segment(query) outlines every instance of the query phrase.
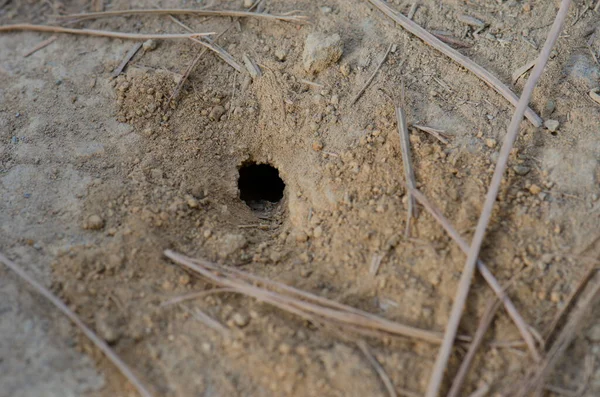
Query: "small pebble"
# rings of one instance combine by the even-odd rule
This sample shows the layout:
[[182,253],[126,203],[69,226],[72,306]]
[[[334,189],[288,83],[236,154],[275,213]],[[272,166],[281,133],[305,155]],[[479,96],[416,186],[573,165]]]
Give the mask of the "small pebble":
[[281,49],[277,49],[275,52],[275,56],[280,62],[284,62],[285,61],[287,56],[287,52],[285,50]]
[[551,132],[556,132],[558,129],[560,125],[559,121],[549,119],[551,120],[547,120],[544,122],[544,126]]
[[517,175],[523,176],[529,173],[530,172],[530,168],[526,166],[520,165],[516,165],[512,167],[514,168],[513,169]]
[[543,110],[542,113],[542,117],[546,118],[550,116],[554,111],[556,107],[556,104],[554,100],[550,99],[548,100],[547,100]]
[[349,65],[347,64],[342,64],[340,67],[340,71],[343,76],[348,77],[350,74],[351,70]]
[[181,276],[180,276],[178,280],[179,284],[184,286],[189,284],[190,280],[190,276],[186,274],[185,274]]
[[235,313],[232,318],[235,325],[241,328],[246,326],[249,324],[250,320],[249,316],[246,315],[241,313]]
[[290,345],[286,343],[282,343],[281,345],[280,343],[279,349],[278,349],[280,353],[285,355],[290,353],[291,349],[291,347]]
[[192,208],[198,208],[199,206],[199,204],[197,200],[192,196],[187,196],[186,198],[186,202],[189,207]]
[[316,238],[318,238],[322,236],[323,234],[323,230],[321,226],[316,226],[313,232],[313,236]]
[[317,151],[321,151],[322,150],[324,146],[322,142],[320,141],[314,141],[312,145],[313,150]]
[[539,194],[542,190],[538,185],[534,184],[532,184],[529,189],[530,193],[534,195],[535,195]]
[[103,228],[105,223],[103,219],[99,216],[94,214],[89,217],[88,218],[84,228],[86,229],[93,230],[99,230]]
[[486,145],[490,148],[493,148],[497,146],[497,141],[495,139],[489,138],[485,140]]
[[157,42],[154,40],[150,39],[146,41],[145,41],[142,46],[144,51],[152,51],[156,49],[157,47]]
[[209,116],[211,120],[219,121],[221,117],[225,112],[225,108],[222,106],[218,105],[213,108],[210,113]]
[[244,8],[249,8],[253,6],[254,2],[254,0],[244,0],[243,3]]

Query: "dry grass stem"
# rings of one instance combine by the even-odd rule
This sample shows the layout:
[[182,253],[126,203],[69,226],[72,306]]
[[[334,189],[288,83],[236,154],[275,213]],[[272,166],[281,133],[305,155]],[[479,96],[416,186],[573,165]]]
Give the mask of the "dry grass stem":
[[56,36],[51,36],[51,37],[41,42],[37,45],[23,54],[24,58],[29,56],[38,51],[44,48],[54,42],[58,37]]
[[[480,273],[499,299],[503,304],[507,312],[520,332],[531,353],[535,361],[539,361],[541,358],[536,346],[529,326],[524,320],[506,293],[504,289],[484,263],[480,260],[477,260],[477,267]],[[419,191],[415,190],[413,193],[414,197],[422,204],[446,231],[449,235],[459,246],[466,255],[469,249],[469,245],[460,235],[447,218],[445,218],[437,208]]]
[[454,47],[461,48],[468,48],[473,46],[470,43],[466,42],[455,37],[450,35],[438,33],[432,33],[433,36],[437,38],[441,41],[447,44],[453,45]]
[[244,72],[242,66],[228,53],[224,49],[213,42],[206,40],[200,40],[193,38],[189,38],[193,41],[197,43],[202,45],[215,53],[224,61],[231,66],[240,73]]
[[411,6],[407,15],[407,18],[411,20],[413,19],[418,7],[418,3],[416,2],[414,2]]
[[450,390],[447,395],[447,397],[458,397],[471,365],[487,331],[491,324],[496,312],[499,307],[501,302],[495,298],[489,302],[481,319],[476,332],[465,356],[455,377]]
[[359,348],[367,359],[378,375],[383,383],[390,397],[397,397],[397,393],[391,380],[385,370],[382,366],[373,355],[370,351],[367,343],[359,339],[356,343]]
[[[420,26],[406,17],[396,12],[391,8],[382,0],[368,0],[377,8],[409,32],[418,37],[426,43],[439,51],[470,71],[508,100],[512,105],[517,106],[519,100],[518,96],[496,77],[482,67],[449,46]],[[525,114],[532,124],[537,127],[542,126],[542,119],[532,110],[527,108]]]
[[443,342],[438,354],[426,393],[426,397],[437,397],[454,342],[455,337],[469,291],[471,282],[481,247],[492,213],[507,164],[510,153],[519,131],[519,127],[524,115],[536,84],[543,72],[553,46],[557,40],[564,24],[567,15],[571,0],[563,0],[554,22],[539,56],[536,64],[524,88],[509,126],[500,153],[473,239],[466,260],[450,315]]
[[531,61],[524,65],[524,66],[520,67],[514,71],[511,77],[512,79],[512,83],[515,84],[521,76],[525,74],[528,71],[536,65],[537,59],[532,61]]
[[119,65],[114,71],[111,76],[112,77],[114,78],[120,75],[124,69],[133,57],[139,50],[142,47],[143,43],[136,43],[130,50]]
[[[168,101],[165,102],[165,107],[169,106],[173,101],[177,99],[185,83],[188,79],[190,75],[195,68],[197,66],[201,59],[208,50],[209,49],[205,46],[198,54],[194,59],[188,66],[182,77],[174,89]],[[219,34],[214,38],[213,42],[222,36],[226,32],[230,29],[232,25],[231,25]]]
[[544,343],[549,344],[552,340],[552,338],[555,332],[557,327],[568,311],[572,308],[573,304],[578,297],[585,288],[588,283],[597,272],[598,270],[595,264],[592,264],[588,269],[576,288],[571,294],[562,308],[556,315],[551,323],[549,324],[545,333]]
[[490,390],[490,386],[488,384],[484,384],[476,390],[467,397],[483,397],[488,396]]
[[244,11],[214,10],[182,9],[134,9],[132,10],[123,10],[100,12],[74,14],[63,16],[57,16],[55,20],[62,21],[79,21],[119,16],[140,15],[183,15],[206,16],[229,17],[250,17],[274,21],[275,20],[290,22],[301,24],[309,24],[308,17],[299,15],[276,15]]
[[417,129],[430,134],[444,144],[448,144],[449,142],[447,135],[444,130],[435,129],[430,127],[414,124],[412,126]]
[[18,265],[10,260],[0,252],[0,262],[4,263],[7,267],[18,275],[22,279],[31,286],[41,295],[49,301],[60,311],[74,323],[96,347],[104,353],[107,358],[111,361],[136,389],[141,396],[146,397],[151,397],[152,395],[148,390],[136,376],[133,372],[116,354],[111,348],[80,320],[78,316],[66,306],[63,302],[44,286],[32,278]]
[[231,331],[216,320],[212,318],[202,311],[200,309],[196,308],[193,310],[186,308],[183,309],[195,319],[201,323],[214,330],[220,333],[223,337],[227,337],[231,335]]
[[600,291],[600,279],[597,272],[588,287],[581,295],[581,297],[572,311],[567,322],[550,348],[544,361],[537,368],[533,370],[529,378],[525,383],[524,387],[520,388],[518,396],[523,397],[538,393],[543,389],[545,380],[552,372],[555,366],[563,355],[573,340],[577,335],[584,319],[590,315],[592,305],[597,301]]
[[259,277],[243,271],[229,267],[221,266],[207,261],[189,258],[167,249],[165,255],[178,264],[198,274],[211,283],[222,287],[234,289],[238,293],[245,295],[292,313],[309,320],[335,325],[346,330],[351,328],[364,335],[380,335],[384,334],[409,337],[437,344],[441,341],[440,333],[420,329],[384,319],[372,314],[309,293],[274,281]]
[[183,28],[185,30],[191,33],[195,32],[188,26],[183,23],[172,15],[168,15],[171,20],[176,24]]
[[377,274],[383,258],[385,254],[374,254],[372,258],[371,264],[369,270],[369,274],[373,276],[376,276]]
[[109,31],[86,29],[77,29],[45,25],[23,24],[14,24],[10,25],[0,25],[0,32],[23,31],[34,31],[71,34],[92,36],[114,38],[134,40],[139,40],[158,39],[163,40],[186,39],[197,37],[209,36],[214,34],[214,32],[204,33],[174,34],[161,34],[125,33]]
[[410,142],[405,113],[402,107],[396,107],[397,126],[400,137],[403,165],[407,188],[408,186],[408,209],[407,222],[405,230],[405,235],[407,238],[410,234],[411,219],[417,216],[417,212],[415,204],[415,200],[412,194],[412,191],[416,190],[416,183],[414,173],[412,166],[412,161],[410,151]]
[[220,293],[235,292],[235,290],[230,288],[216,288],[208,290],[202,291],[187,294],[175,297],[164,302],[159,306],[163,307],[170,306],[176,304],[184,302],[189,300],[193,300],[208,296],[216,293]]
[[354,98],[351,103],[352,105],[355,104],[365,91],[371,83],[387,59],[392,48],[393,44],[390,44],[387,49],[384,55],[372,74],[371,75],[363,86]]
[[245,65],[248,72],[251,76],[253,78],[257,78],[262,76],[262,72],[260,68],[253,59],[252,59],[246,54],[244,54],[243,57],[244,65]]
[[324,88],[325,86],[321,84],[304,79],[299,79],[299,81],[303,83],[314,87],[320,89]]
[[[185,71],[183,76],[178,83],[172,93],[168,100],[165,104],[165,106],[169,106],[173,101],[177,99],[184,85],[188,78],[206,52],[209,50],[205,46],[188,66]],[[230,29],[233,27],[233,24],[229,24],[229,26],[216,36],[212,41],[213,43]],[[261,0],[257,0],[254,4],[247,9],[248,12],[252,11],[253,9],[257,7]],[[170,16],[172,19],[177,21],[171,14]],[[185,26],[180,21],[179,24]]]

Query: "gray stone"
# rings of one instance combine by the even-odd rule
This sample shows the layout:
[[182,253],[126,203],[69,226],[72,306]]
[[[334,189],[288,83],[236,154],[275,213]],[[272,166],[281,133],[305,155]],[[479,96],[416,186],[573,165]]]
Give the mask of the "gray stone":
[[530,167],[525,166],[521,165],[517,165],[513,166],[513,169],[517,175],[523,176],[529,173],[530,171]]
[[558,129],[560,125],[559,121],[555,120],[546,120],[544,123],[545,128],[552,132],[556,132]]
[[303,63],[305,71],[312,73],[317,73],[325,69],[339,60],[343,52],[343,44],[339,35],[335,34],[327,36],[319,33],[312,33],[306,38],[303,55]]

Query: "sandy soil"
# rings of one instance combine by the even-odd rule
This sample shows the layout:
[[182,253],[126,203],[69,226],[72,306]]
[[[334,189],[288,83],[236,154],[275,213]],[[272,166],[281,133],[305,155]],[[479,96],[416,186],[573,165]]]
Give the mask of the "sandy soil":
[[[405,238],[407,200],[394,108],[401,100],[403,82],[408,122],[444,130],[450,136],[448,145],[412,127],[410,141],[418,187],[438,206],[467,240],[472,234],[513,108],[477,78],[406,32],[363,0],[325,2],[266,0],[262,10],[276,14],[298,9],[311,18],[312,26],[251,19],[177,17],[195,31],[227,31],[216,41],[241,64],[245,55],[259,64],[263,76],[253,78],[237,71],[210,52],[204,55],[175,104],[166,100],[201,47],[187,41],[158,42],[157,49],[140,50],[117,79],[110,75],[136,42],[66,35],[25,59],[23,54],[51,35],[32,33],[0,34],[0,250],[49,287],[109,343],[157,395],[172,396],[348,396],[387,395],[379,377],[353,342],[286,313],[240,295],[222,293],[164,308],[160,304],[179,295],[213,288],[166,260],[161,252],[168,248],[243,269],[403,323],[443,332],[465,257],[433,219],[422,210]],[[592,1],[577,1],[531,104],[544,119],[560,122],[556,132],[523,123],[481,255],[501,283],[513,280],[508,292],[526,321],[542,335],[600,252],[600,107],[587,94],[599,86],[600,18]],[[124,378],[53,308],[6,269],[0,266],[0,396],[136,395]],[[413,19],[430,31],[442,31],[470,45],[459,50],[520,92],[526,78],[511,84],[511,73],[537,56],[559,3],[545,0],[478,2],[422,0]],[[464,396],[486,384],[490,395],[507,395],[533,364],[525,348],[491,343],[521,340],[507,313],[500,310],[470,373]],[[583,395],[600,395],[600,306],[596,306],[547,384],[572,391],[587,382]],[[402,338],[366,340],[398,390],[424,393],[437,349],[435,345]],[[286,185],[278,204],[240,200],[239,168],[252,163],[271,164]],[[48,22],[52,14],[90,11],[90,1],[7,1],[0,9],[0,23]],[[129,16],[81,22],[76,27],[137,32],[183,33],[184,29],[166,16]],[[303,53],[310,33],[340,37],[341,57],[307,73]],[[459,331],[472,336],[492,292],[477,275]],[[205,1],[112,1],[105,1],[104,9],[206,6]],[[394,47],[375,78],[355,104],[353,100],[392,43]],[[233,332],[227,337],[196,319],[200,310]],[[451,358],[445,388],[449,384],[466,350],[459,345]],[[464,14],[486,23],[481,30],[464,23]],[[242,9],[243,1],[222,1],[217,8]],[[392,7],[407,14],[412,1],[393,1]],[[368,274],[373,259],[382,258],[377,276]]]

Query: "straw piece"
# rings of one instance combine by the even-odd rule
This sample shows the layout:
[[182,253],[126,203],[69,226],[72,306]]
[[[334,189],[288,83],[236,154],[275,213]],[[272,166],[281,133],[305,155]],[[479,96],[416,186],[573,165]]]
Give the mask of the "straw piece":
[[21,31],[37,31],[57,33],[66,33],[70,34],[94,36],[136,40],[159,39],[167,40],[180,39],[187,39],[195,37],[199,37],[213,35],[215,32],[203,33],[177,34],[156,34],[134,33],[125,33],[109,31],[86,29],[77,29],[46,25],[22,24],[13,24],[9,25],[0,25],[0,32]]
[[520,123],[528,107],[529,102],[536,84],[542,74],[553,47],[561,31],[568,12],[571,0],[562,0],[561,6],[534,68],[523,90],[503,143],[482,211],[471,245],[459,284],[456,296],[453,304],[444,339],[434,366],[426,394],[427,397],[436,397],[438,394],[460,321],[481,247],[492,213],[512,147],[518,135]]
[[[402,15],[396,12],[381,0],[369,0],[372,4],[410,33],[418,37],[426,43],[449,57],[460,65],[469,70],[504,97],[516,107],[520,99],[507,86],[485,69],[457,51],[444,43],[439,39],[414,22]],[[539,127],[543,124],[541,118],[532,110],[527,107],[525,115],[535,127]]]
[[364,311],[329,300],[292,287],[247,273],[234,268],[219,265],[203,260],[189,258],[167,249],[164,254],[178,264],[200,275],[212,283],[222,287],[231,288],[237,292],[277,307],[307,319],[330,323],[347,329],[352,328],[365,335],[381,332],[386,334],[410,337],[437,344],[441,341],[440,333],[420,329],[384,319]]
[[[478,259],[477,266],[480,273],[499,299],[503,304],[507,312],[520,332],[529,349],[532,356],[536,362],[541,359],[529,326],[522,317],[506,293],[504,289],[482,261]],[[469,247],[468,243],[461,237],[457,230],[453,227],[448,219],[444,217],[438,209],[419,191],[415,190],[413,193],[414,197],[419,201],[442,226],[453,240],[456,242],[464,253],[468,253]]]
[[397,126],[400,137],[402,155],[406,184],[409,190],[407,194],[409,194],[407,222],[405,230],[405,236],[409,237],[411,219],[417,216],[417,212],[414,199],[411,192],[416,189],[416,185],[414,173],[412,166],[412,161],[410,151],[410,143],[405,113],[402,107],[396,107]]
[[452,384],[451,388],[446,397],[458,397],[471,365],[477,351],[483,341],[484,336],[492,322],[495,314],[501,303],[498,299],[494,298],[489,302],[481,319],[477,330],[473,338],[473,342],[471,343]]
[[391,380],[385,370],[382,366],[373,355],[370,351],[368,346],[365,341],[360,340],[356,342],[356,343],[359,348],[372,366],[384,384],[388,393],[390,397],[397,397],[397,393]]
[[118,16],[139,15],[184,15],[207,16],[240,17],[251,17],[270,20],[277,20],[301,24],[305,24],[309,23],[307,16],[292,16],[276,15],[261,13],[241,11],[217,10],[178,9],[133,9],[131,10],[123,10],[100,12],[74,14],[63,16],[57,16],[56,19],[60,21],[67,21],[76,20],[78,21]]
[[129,51],[124,58],[120,64],[110,76],[114,78],[120,75],[124,69],[133,57],[139,50],[142,47],[143,43],[136,43]]
[[193,41],[204,46],[205,47],[210,50],[217,54],[220,58],[239,72],[242,73],[243,69],[241,65],[239,65],[235,59],[221,47],[215,43],[207,40],[200,40],[193,38],[189,38]]
[[51,37],[41,42],[33,48],[29,50],[25,53],[23,55],[24,58],[29,56],[38,51],[44,48],[54,42],[58,37],[56,36],[51,36]]
[[136,389],[141,396],[146,397],[151,397],[152,395],[148,390],[136,376],[133,372],[116,354],[112,349],[89,328],[82,322],[76,314],[72,311],[57,297],[50,291],[31,277],[18,265],[10,260],[0,252],[0,262],[4,263],[8,268],[14,272],[36,290],[41,295],[49,301],[60,311],[74,323],[90,340],[97,347],[102,351],[105,355],[120,371]]
[[390,44],[381,60],[377,66],[374,71],[360,90],[356,95],[352,101],[351,104],[355,104],[365,91],[371,83],[385,62],[394,44]]

